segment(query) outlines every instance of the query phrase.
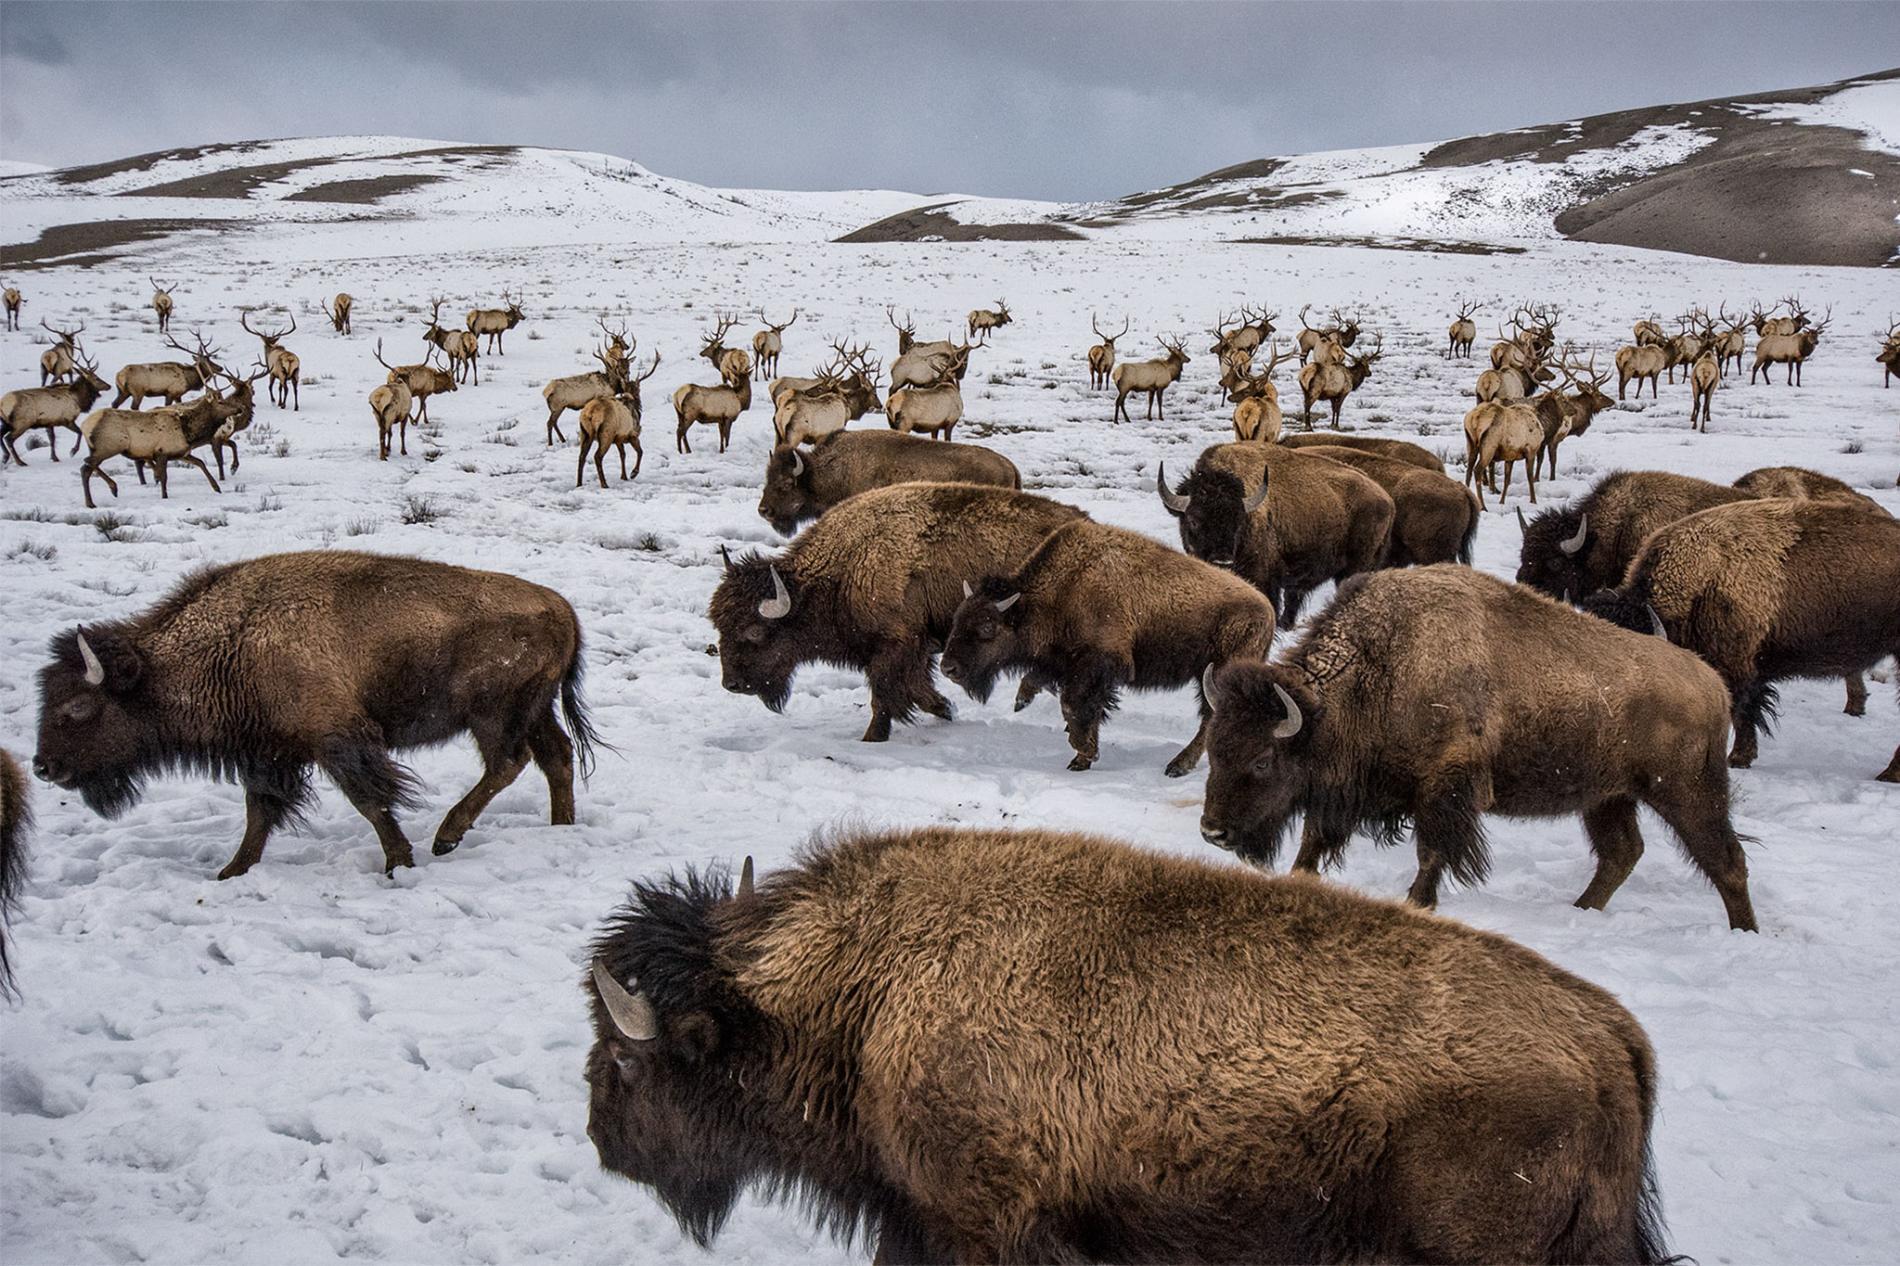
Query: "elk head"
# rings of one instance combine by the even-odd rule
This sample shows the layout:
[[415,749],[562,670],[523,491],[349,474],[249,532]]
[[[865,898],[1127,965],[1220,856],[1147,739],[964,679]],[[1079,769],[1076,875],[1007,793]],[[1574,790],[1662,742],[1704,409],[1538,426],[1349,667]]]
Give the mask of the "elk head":
[[915,341],[915,328],[909,311],[900,325],[894,315],[894,305],[886,305],[887,320],[898,333],[898,348],[900,356],[910,351]]
[[737,316],[716,315],[716,326],[711,335],[703,339],[699,354],[717,367],[720,359],[727,350],[723,343],[724,336],[738,323]]
[[268,332],[255,329],[248,324],[248,312],[240,312],[240,325],[249,333],[260,338],[266,351],[274,350],[283,338],[294,332],[296,328],[294,312],[291,316],[289,326],[276,332]]
[[1102,340],[1102,344],[1112,351],[1117,340],[1128,332],[1130,325],[1129,319],[1125,317],[1122,330],[1111,336],[1100,330],[1093,312],[1091,318],[1091,327],[1096,336]]
[[76,347],[76,339],[79,333],[83,333],[86,327],[84,323],[73,329],[69,330],[53,327],[42,318],[40,322],[43,328],[54,335],[58,346],[62,346],[70,351]]
[[163,336],[165,342],[171,347],[189,356],[202,382],[209,383],[214,375],[221,375],[225,372],[217,362],[218,350],[209,346],[196,329],[189,331],[196,344],[195,349],[189,349],[179,343],[168,333]]

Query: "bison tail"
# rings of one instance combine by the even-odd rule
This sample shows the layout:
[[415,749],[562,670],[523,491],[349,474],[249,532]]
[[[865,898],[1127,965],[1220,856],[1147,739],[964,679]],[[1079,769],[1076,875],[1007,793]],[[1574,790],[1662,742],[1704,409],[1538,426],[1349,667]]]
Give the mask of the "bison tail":
[[1471,565],[1474,554],[1474,544],[1482,514],[1475,492],[1466,488],[1469,515],[1467,527],[1461,538],[1457,551],[1457,561],[1467,566]]
[[12,965],[8,956],[4,924],[14,910],[26,873],[26,852],[24,839],[30,819],[26,797],[26,781],[18,765],[8,752],[0,751],[0,997],[17,996],[13,981]]
[[597,746],[614,750],[601,739],[590,718],[582,693],[584,670],[583,640],[577,617],[575,621],[576,650],[560,683],[560,700],[565,726],[575,747],[577,769],[584,779],[591,777],[594,766],[594,753]]

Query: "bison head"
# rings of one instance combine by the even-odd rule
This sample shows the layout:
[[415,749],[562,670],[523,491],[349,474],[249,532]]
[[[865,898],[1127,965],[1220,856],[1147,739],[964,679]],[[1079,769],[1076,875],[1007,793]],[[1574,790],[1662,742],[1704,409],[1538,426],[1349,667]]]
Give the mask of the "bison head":
[[820,511],[811,494],[812,467],[810,460],[795,447],[774,449],[770,455],[758,512],[781,535],[792,536],[801,522],[817,517]]
[[113,818],[137,801],[154,736],[151,706],[144,693],[147,677],[145,658],[129,638],[107,626],[88,631],[82,628],[56,636],[50,648],[52,660],[40,673],[40,724],[34,770],[38,777],[79,793],[87,805],[100,815]]
[[1230,472],[1197,466],[1171,493],[1167,487],[1164,464],[1157,469],[1157,489],[1166,509],[1178,519],[1183,550],[1192,556],[1219,566],[1232,567],[1242,547],[1250,516],[1267,498],[1266,471],[1260,489],[1248,496],[1240,479]]
[[1534,521],[1526,521],[1520,508],[1518,515],[1523,538],[1516,581],[1560,600],[1576,602],[1592,589],[1585,566],[1589,536],[1588,513],[1574,509],[1555,509],[1542,512]]
[[1318,699],[1302,676],[1284,665],[1240,664],[1207,673],[1203,690],[1214,711],[1208,729],[1209,770],[1201,827],[1204,839],[1255,863],[1272,864],[1281,838],[1306,789],[1311,750],[1321,718]]
[[974,590],[965,582],[964,599],[956,611],[940,662],[944,675],[980,702],[986,702],[999,675],[1007,669],[1023,664],[1029,658],[1023,640],[1024,606],[1021,593],[1014,581],[990,579]]
[[774,712],[782,711],[790,691],[792,677],[799,664],[812,657],[806,647],[807,633],[794,590],[776,563],[751,550],[735,562],[727,557],[725,575],[713,596],[708,615],[718,632],[723,687],[730,692],[757,696]]
[[[759,1036],[761,1020],[737,992],[716,958],[717,925],[735,898],[723,872],[636,885],[632,898],[597,945],[585,986],[596,1036],[585,1067],[590,1094],[588,1133],[603,1167],[649,1187],[687,1233],[703,1248],[716,1236],[746,1183],[769,1166],[761,1108],[747,1097],[770,1083],[756,1056],[769,1047]],[[749,897],[743,880],[739,899]]]

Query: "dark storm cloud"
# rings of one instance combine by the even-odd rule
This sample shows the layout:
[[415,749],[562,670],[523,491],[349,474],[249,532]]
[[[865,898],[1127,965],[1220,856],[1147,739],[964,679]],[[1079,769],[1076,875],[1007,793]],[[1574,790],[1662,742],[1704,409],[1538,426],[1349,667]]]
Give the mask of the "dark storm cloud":
[[677,176],[718,184],[808,188],[876,186],[1061,198],[1110,197],[1267,154],[1431,140],[1620,108],[1824,82],[1900,62],[1900,7],[1892,4],[1116,4],[37,4],[0,7],[0,157],[64,164],[183,144],[267,136],[364,132],[606,150]]

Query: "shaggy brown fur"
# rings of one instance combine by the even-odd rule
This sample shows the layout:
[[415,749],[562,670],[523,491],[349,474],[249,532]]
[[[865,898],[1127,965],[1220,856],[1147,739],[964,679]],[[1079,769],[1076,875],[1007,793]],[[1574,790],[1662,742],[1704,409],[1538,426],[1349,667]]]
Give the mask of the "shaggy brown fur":
[[1281,436],[1279,443],[1283,446],[1293,448],[1320,446],[1356,448],[1442,474],[1445,470],[1443,461],[1421,446],[1405,441],[1331,431],[1315,431]]
[[1469,564],[1481,512],[1474,494],[1444,475],[1358,449],[1317,446],[1303,451],[1352,467],[1376,481],[1392,499],[1395,509],[1385,566],[1425,565],[1453,561]]
[[[241,875],[260,859],[270,834],[309,803],[311,765],[324,770],[376,830],[389,872],[414,862],[394,809],[416,801],[413,779],[387,753],[471,734],[486,766],[482,780],[451,809],[435,836],[434,853],[452,851],[491,799],[512,783],[531,757],[548,779],[554,824],[572,824],[575,746],[585,772],[594,738],[580,698],[581,631],[573,610],[559,594],[516,577],[412,559],[333,551],[271,555],[199,571],[143,615],[59,634],[42,674],[37,774],[81,795],[94,811],[111,818],[136,802],[147,776],[181,768],[238,782],[246,789],[244,838],[219,879]],[[104,680],[90,685],[81,637],[96,657]],[[574,740],[555,719],[558,700]]]
[[[1653,610],[1673,640],[1702,656],[1720,673],[1733,698],[1736,740],[1729,764],[1746,768],[1758,753],[1758,734],[1773,711],[1775,680],[1865,672],[1887,655],[1900,654],[1900,521],[1845,502],[1774,499],[1719,506],[1665,527],[1650,538],[1618,590],[1587,601],[1584,608],[1620,624],[1647,628]],[[1879,779],[1900,782],[1899,748]]]
[[[1230,568],[1269,596],[1283,625],[1296,623],[1307,594],[1316,586],[1380,567],[1386,557],[1395,509],[1391,499],[1372,478],[1334,462],[1276,445],[1231,442],[1206,449],[1172,496],[1189,498],[1186,506],[1167,506],[1179,521],[1183,549],[1192,556]],[[1268,485],[1266,500],[1249,515],[1243,512],[1246,500]],[[1164,505],[1170,496],[1162,487]]]
[[0,749],[0,998],[14,994],[13,966],[8,953],[5,926],[13,911],[25,879],[26,867],[25,833],[31,821],[25,776],[10,752]]
[[[1124,687],[1140,690],[1173,689],[1198,683],[1207,667],[1266,658],[1274,633],[1274,612],[1264,596],[1240,578],[1134,532],[1082,519],[1052,531],[1014,575],[984,581],[959,606],[942,658],[943,673],[979,699],[986,699],[1002,671],[1022,670],[1034,681],[1057,683],[1074,756],[1071,771],[1087,770],[1098,756],[1099,727]],[[1198,762],[1204,747],[1207,707],[1202,700],[1197,734],[1165,767],[1169,777],[1185,776]]]
[[837,432],[801,452],[780,448],[770,453],[758,513],[783,535],[791,535],[802,522],[818,517],[831,507],[860,492],[904,482],[955,482],[992,485],[1019,490],[1022,482],[1016,466],[1006,458],[977,445],[931,440],[889,431]]
[[1879,502],[1855,490],[1843,481],[1806,468],[1781,466],[1762,468],[1749,472],[1736,480],[1732,486],[1756,498],[1783,498],[1795,500],[1826,500],[1841,501],[1883,514],[1889,513]]
[[[1203,834],[1213,844],[1270,864],[1295,813],[1306,817],[1297,868],[1312,870],[1340,856],[1354,831],[1370,827],[1381,843],[1393,843],[1406,819],[1414,824],[1420,867],[1408,898],[1433,906],[1444,870],[1465,884],[1481,882],[1489,868],[1481,816],[1538,817],[1581,815],[1599,865],[1578,906],[1603,909],[1644,851],[1635,809],[1647,804],[1676,832],[1691,860],[1718,888],[1733,928],[1754,930],[1745,859],[1729,818],[1726,691],[1709,666],[1661,639],[1629,633],[1484,573],[1443,565],[1360,577],[1347,586],[1280,663],[1229,669],[1215,676]],[[1301,723],[1287,738],[1273,732],[1291,718],[1279,690],[1295,700]]]
[[[947,636],[965,584],[1013,572],[1051,530],[1084,512],[1056,502],[999,487],[913,483],[866,491],[831,508],[774,560],[751,551],[729,565],[710,602],[709,617],[718,631],[723,686],[730,692],[756,695],[771,711],[782,711],[797,668],[811,661],[864,670],[872,693],[872,716],[862,739],[869,742],[887,741],[893,721],[909,721],[917,709],[947,720],[952,709],[933,684],[932,654]],[[775,597],[774,572],[785,587],[791,611],[778,619],[763,614],[759,605]]]
[[637,1041],[615,1024],[595,983],[584,984],[594,1019],[588,1131],[603,1167],[649,1186],[696,1241],[709,1245],[747,1186],[802,1206],[842,1241],[864,1234],[887,1262],[1657,1262],[1665,1256],[1648,1148],[1657,1073],[1643,1029],[1613,997],[1506,939],[1308,880],[1266,877],[1081,835],[930,828],[823,842],[749,893],[719,874],[642,882],[597,943],[595,963],[617,997],[651,1010],[653,1036]]
[[[1562,508],[1544,511],[1525,526],[1517,581],[1573,603],[1601,589],[1616,587],[1648,536],[1662,526],[1712,506],[1748,499],[1752,495],[1731,487],[1676,474],[1652,471],[1618,472],[1601,479],[1589,493]],[[1573,540],[1581,529],[1584,544],[1568,553],[1560,543]]]

